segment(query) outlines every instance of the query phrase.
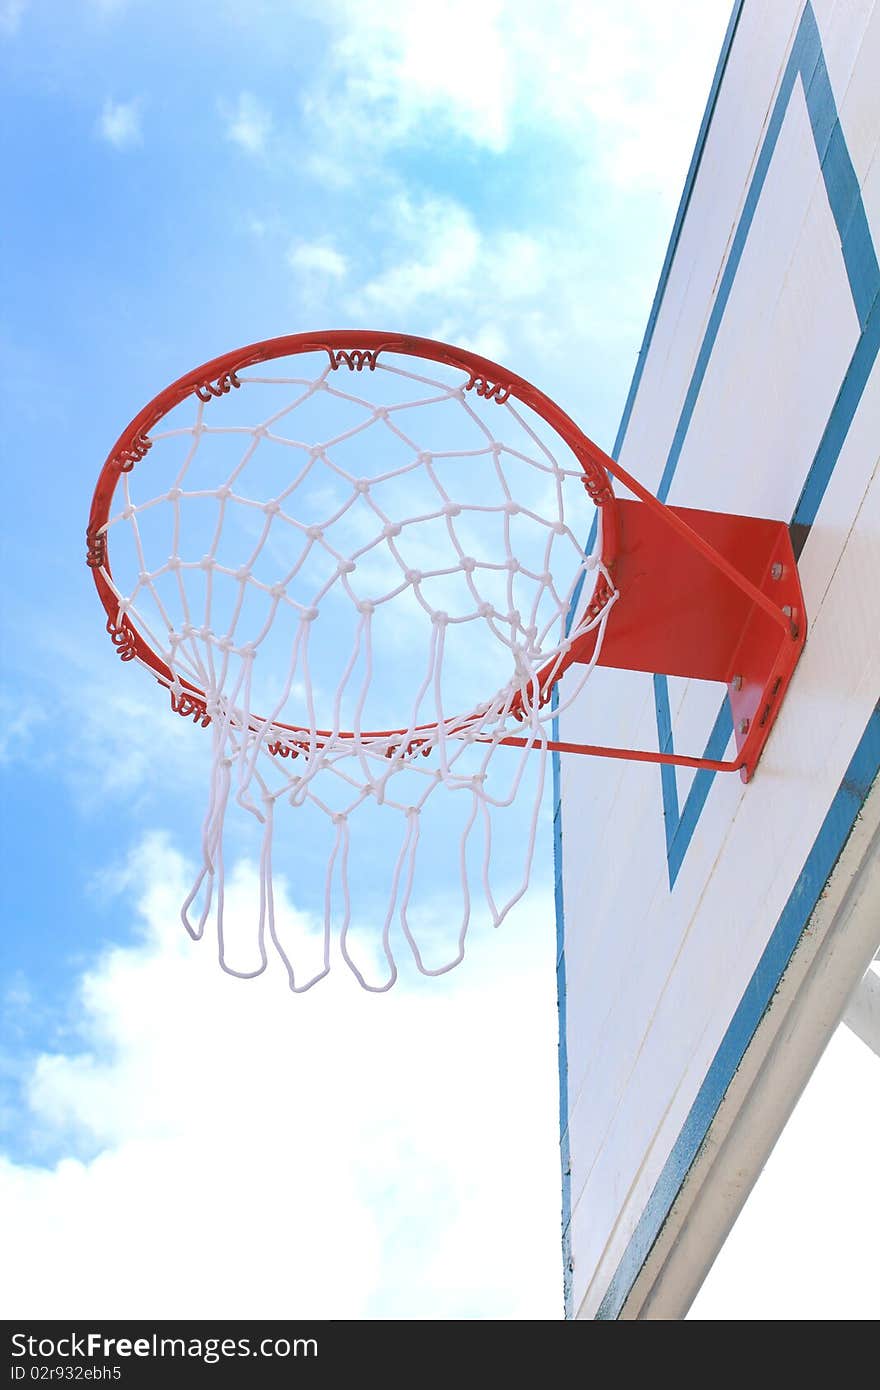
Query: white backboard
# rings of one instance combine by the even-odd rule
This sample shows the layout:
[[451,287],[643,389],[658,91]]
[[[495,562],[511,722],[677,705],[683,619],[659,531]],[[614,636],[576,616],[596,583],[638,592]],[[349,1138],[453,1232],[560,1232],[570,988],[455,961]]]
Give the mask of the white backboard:
[[[566,1284],[569,1316],[595,1318],[683,1315],[875,946],[864,903],[878,798],[869,796],[880,765],[880,366],[880,80],[880,7],[869,0],[743,0],[734,10],[614,452],[628,471],[669,503],[788,521],[803,584],[808,623],[806,648],[754,779],[746,786],[738,776],[565,756],[556,763],[556,847]],[[722,758],[733,751],[731,715],[724,687],[676,678],[604,670],[559,722],[562,740],[613,743]]]

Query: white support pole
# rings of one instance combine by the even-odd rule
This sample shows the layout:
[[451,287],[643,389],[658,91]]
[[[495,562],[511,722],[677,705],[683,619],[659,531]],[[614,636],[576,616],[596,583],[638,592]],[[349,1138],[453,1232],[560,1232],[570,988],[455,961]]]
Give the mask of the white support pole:
[[869,969],[854,992],[843,1016],[843,1022],[869,1047],[880,1057],[880,976],[873,969]]

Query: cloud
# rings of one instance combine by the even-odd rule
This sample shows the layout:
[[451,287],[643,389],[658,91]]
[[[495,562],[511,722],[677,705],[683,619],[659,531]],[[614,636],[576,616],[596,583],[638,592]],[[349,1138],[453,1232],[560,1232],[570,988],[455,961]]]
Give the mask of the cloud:
[[136,100],[125,102],[116,102],[108,98],[104,104],[97,127],[100,137],[118,149],[128,148],[142,142],[140,103]]
[[83,978],[79,990],[80,1050],[41,1055],[27,1084],[30,1123],[54,1141],[59,1157],[51,1168],[0,1161],[0,1190],[9,1258],[0,1296],[8,1316],[297,1316],[554,1317],[560,1314],[552,922],[549,900],[535,899],[517,926],[490,933],[458,976],[378,998],[366,996],[343,975],[326,980],[319,992],[293,999],[277,975],[245,984],[221,975],[209,945],[193,946],[180,928],[176,910],[189,869],[162,837],[144,839],[126,867],[127,895],[137,926],[134,945],[107,950]]
[[271,115],[251,93],[243,92],[239,97],[235,111],[227,118],[227,138],[249,154],[259,155],[265,152],[267,142],[272,132],[273,124]]
[[20,705],[19,700],[0,691],[0,767],[12,762],[29,747],[33,733],[45,725],[48,717],[44,709],[33,699],[27,699]]
[[569,149],[573,168],[590,161],[613,183],[667,191],[670,177],[678,188],[708,88],[689,80],[694,70],[709,72],[719,50],[729,9],[727,0],[702,6],[677,0],[662,6],[643,0],[615,9],[602,0],[587,0],[575,7],[566,0],[549,0],[537,10],[531,0],[486,0],[476,20],[469,0],[452,0],[440,7],[390,0],[381,6],[364,6],[357,0],[331,0],[320,8],[320,18],[331,28],[331,56],[305,98],[306,111],[336,143],[337,157],[322,164],[337,179],[347,151],[358,159],[403,143],[457,140],[497,155],[506,152],[518,137],[553,136]]
[[572,238],[569,223],[544,229],[543,236],[511,226],[486,226],[462,203],[450,197],[420,196],[399,189],[382,207],[375,219],[369,239],[379,266],[344,297],[346,313],[370,322],[392,322],[471,349],[503,363],[511,353],[544,361],[551,353],[569,357],[571,340],[585,341],[591,333],[616,334],[634,331],[627,315],[629,294],[626,286],[603,282],[600,272],[601,249]]
[[394,0],[381,6],[364,7],[342,0],[327,14],[331,23],[340,26],[333,49],[334,76],[341,75],[349,100],[359,113],[381,113],[385,139],[396,141],[441,112],[443,125],[494,150],[501,151],[508,141],[511,92],[510,54],[503,33],[505,7],[500,0],[487,0],[481,7],[477,24],[469,0],[449,0],[442,6],[422,6]]
[[30,695],[14,698],[0,690],[0,719],[5,731],[0,740],[0,767],[6,764],[59,778],[80,814],[92,814],[108,806],[124,804],[131,810],[168,804],[170,780],[173,776],[175,805],[194,794],[199,805],[208,779],[209,739],[189,721],[172,714],[168,694],[132,664],[118,662],[101,641],[99,649],[100,670],[92,669],[93,652],[81,629],[56,632],[51,661],[45,660],[44,640],[26,620],[14,629],[27,655],[32,655]]
[[0,33],[5,33],[9,35],[16,33],[19,27],[24,13],[27,7],[28,0],[0,0]]
[[395,314],[407,314],[417,302],[441,295],[452,299],[465,293],[477,267],[482,249],[482,239],[471,215],[464,207],[450,199],[427,198],[417,201],[402,193],[392,201],[385,219],[399,250],[391,266],[366,283],[356,296],[355,304],[367,311],[382,305]]
[[[385,321],[421,325],[431,335],[503,360],[508,347],[507,325],[515,318],[518,332],[529,332],[529,316],[542,301],[542,290],[562,271],[565,258],[560,255],[554,270],[554,245],[515,229],[485,231],[468,208],[451,197],[417,196],[399,190],[382,208],[372,240],[382,261],[376,271],[346,296],[346,311],[369,321]],[[539,334],[547,332],[543,323],[534,327]]]
[[319,243],[295,243],[290,249],[287,257],[288,263],[294,270],[309,275],[315,274],[328,277],[334,280],[341,280],[346,277],[348,270],[348,263],[345,257],[330,245]]

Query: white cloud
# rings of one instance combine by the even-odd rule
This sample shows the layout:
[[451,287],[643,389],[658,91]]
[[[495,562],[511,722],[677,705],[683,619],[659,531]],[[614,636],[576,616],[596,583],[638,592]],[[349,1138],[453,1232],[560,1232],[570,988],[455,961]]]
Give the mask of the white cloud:
[[430,982],[417,991],[367,997],[342,973],[308,996],[291,997],[277,974],[246,984],[221,975],[209,944],[191,945],[176,916],[188,868],[160,837],[146,839],[128,867],[129,900],[140,922],[136,945],[108,950],[81,983],[82,1050],[41,1056],[31,1076],[28,1093],[34,1127],[71,1155],[95,1151],[93,1159],[65,1156],[49,1169],[0,1160],[7,1274],[0,1274],[0,1299],[8,1316],[292,1316],[559,1317],[558,1163],[556,1149],[552,910],[548,900],[534,898],[519,922],[488,936],[456,978]]
[[332,5],[327,18],[340,27],[333,51],[336,70],[342,73],[351,102],[361,112],[381,113],[385,138],[401,138],[412,128],[442,113],[444,126],[498,151],[507,144],[512,90],[509,49],[504,40],[505,7],[500,0],[484,0],[476,23],[470,0],[448,0],[441,6],[409,3],[405,0],[392,0],[381,6],[363,6],[348,0]]
[[12,761],[30,745],[33,732],[45,726],[48,716],[44,709],[32,699],[27,699],[22,703],[0,691],[0,767]]
[[243,92],[239,97],[235,110],[227,119],[227,138],[251,155],[264,154],[273,126],[271,115],[251,93]]
[[458,203],[447,199],[428,198],[418,202],[401,193],[387,210],[386,222],[395,254],[388,257],[393,263],[359,290],[355,302],[366,310],[386,308],[393,314],[408,314],[415,304],[441,295],[452,299],[465,293],[479,262],[482,248],[482,238],[470,213]]
[[342,280],[347,276],[348,264],[346,258],[330,245],[322,243],[295,243],[288,252],[288,263],[294,270],[309,275],[315,274],[328,277],[334,280]]
[[[53,660],[46,663],[42,639],[35,644],[34,670],[49,672],[50,680],[35,682],[31,696],[21,707],[0,692],[0,721],[5,729],[0,741],[0,767],[5,763],[37,769],[58,778],[80,811],[88,813],[123,801],[129,809],[176,800],[195,794],[199,805],[207,783],[210,740],[199,727],[171,712],[169,696],[136,665],[118,662],[111,647],[99,646],[100,671],[90,667],[93,654],[81,630],[56,633],[53,642]],[[46,737],[46,725],[51,716],[65,729],[65,738]]]
[[27,7],[27,0],[3,0],[0,4],[0,33],[13,34],[18,30],[24,13]]
[[[587,159],[615,184],[667,191],[670,177],[678,188],[686,166],[729,11],[728,0],[696,6],[691,0],[673,0],[662,6],[647,0],[611,7],[606,0],[586,0],[576,7],[567,0],[547,0],[539,9],[529,0],[488,0],[476,17],[468,0],[448,0],[443,6],[388,0],[381,6],[363,6],[359,0],[329,0],[319,12],[332,31],[332,56],[306,100],[306,108],[336,143],[336,159],[322,162],[337,180],[344,159],[399,143],[448,140],[449,135],[498,154],[508,149],[516,135],[554,134],[569,148],[573,171]],[[693,83],[693,71],[706,72],[706,83]]]
[[451,198],[427,197],[419,199],[401,191],[383,208],[381,237],[374,238],[381,249],[386,266],[350,295],[349,306],[353,312],[374,316],[387,313],[403,319],[414,312],[447,313],[452,306],[467,306],[471,344],[474,337],[501,347],[505,339],[492,319],[506,317],[509,306],[539,296],[552,272],[553,254],[533,237],[513,230],[488,233],[481,229],[469,210]]
[[568,357],[573,339],[583,343],[599,329],[606,340],[611,322],[614,334],[634,332],[627,318],[629,287],[603,282],[597,262],[602,253],[574,238],[567,224],[545,229],[543,237],[511,227],[482,226],[469,209],[450,197],[417,197],[401,190],[384,205],[371,230],[370,244],[376,248],[377,270],[345,298],[347,313],[369,321],[403,325],[444,341],[451,341],[504,363],[513,349],[521,359],[532,351],[542,362],[552,353]]
[[116,102],[108,98],[105,102],[98,123],[98,134],[106,141],[120,150],[141,143],[142,139],[140,104],[137,100],[127,102]]

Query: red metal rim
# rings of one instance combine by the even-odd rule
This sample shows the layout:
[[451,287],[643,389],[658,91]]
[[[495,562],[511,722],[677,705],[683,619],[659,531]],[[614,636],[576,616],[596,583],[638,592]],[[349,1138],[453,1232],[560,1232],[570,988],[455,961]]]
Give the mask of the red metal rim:
[[[103,465],[93,495],[86,534],[88,563],[107,619],[107,629],[123,660],[137,659],[153,671],[164,686],[182,688],[186,696],[174,706],[179,712],[207,724],[204,691],[175,675],[126,616],[119,625],[119,602],[109,581],[112,574],[105,531],[119,477],[144,460],[150,447],[149,431],[191,394],[206,400],[227,392],[237,384],[236,373],[259,363],[290,356],[327,351],[332,366],[374,370],[379,354],[391,353],[438,362],[468,373],[467,389],[502,403],[512,396],[540,416],[570,448],[583,469],[584,488],[602,515],[602,564],[609,570],[617,556],[619,539],[616,503],[609,477],[613,462],[553,400],[520,376],[475,353],[426,338],[374,331],[335,330],[287,335],[264,340],[219,356],[178,378],[144,406],[121,433]],[[301,734],[309,730],[277,723],[274,728]],[[404,730],[379,733],[391,737]]]

